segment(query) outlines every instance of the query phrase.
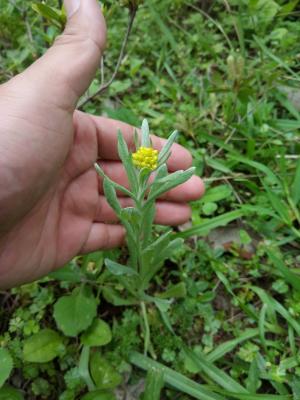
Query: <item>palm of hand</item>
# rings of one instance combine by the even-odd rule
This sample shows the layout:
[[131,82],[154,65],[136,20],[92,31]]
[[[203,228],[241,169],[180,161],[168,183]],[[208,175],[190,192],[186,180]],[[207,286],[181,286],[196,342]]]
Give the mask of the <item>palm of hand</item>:
[[[35,115],[28,115],[23,105],[18,109],[14,100],[14,113],[13,130],[8,129],[12,118],[7,117],[4,126],[10,132],[10,144],[14,147],[22,146],[24,155],[27,141],[35,142],[35,146],[28,146],[26,159],[8,160],[5,166],[7,177],[13,176],[18,183],[17,193],[12,193],[1,208],[6,210],[7,231],[1,238],[2,251],[0,255],[1,275],[1,286],[6,287],[5,281],[19,283],[18,274],[22,270],[20,282],[29,281],[44,275],[55,268],[62,265],[77,253],[96,249],[91,246],[96,239],[95,227],[93,223],[97,213],[99,201],[98,184],[96,173],[93,168],[93,164],[97,159],[97,138],[91,122],[86,117],[86,123],[91,126],[86,126],[73,132],[73,122],[71,113],[51,112],[51,108],[47,106],[47,116],[43,118],[44,123],[42,129]],[[31,109],[35,109],[41,117],[43,110],[31,105]],[[12,137],[22,131],[22,136],[15,141]],[[55,135],[51,126],[55,120]],[[43,147],[43,141],[47,141],[49,146]],[[20,122],[19,127],[15,122],[16,117]],[[32,160],[27,168],[27,159]],[[63,126],[63,132],[56,128]],[[38,136],[43,136],[40,144]],[[14,220],[15,215],[18,219],[17,224]],[[122,239],[119,232],[119,239],[117,243]],[[21,196],[24,201],[18,201]]]
[[[120,127],[128,144],[132,146],[134,128],[126,124],[74,111],[78,98],[88,87],[98,66],[105,40],[105,23],[97,2],[90,0],[81,3],[80,10],[68,22],[65,32],[44,56],[21,74],[0,88],[1,131],[0,136],[0,281],[3,288],[33,280],[46,274],[65,263],[77,254],[120,245],[125,237],[123,227],[109,222],[116,222],[116,218],[104,198],[101,184],[92,165],[99,159],[105,172],[114,180],[123,185],[127,184],[124,170],[117,156],[117,131]],[[201,178],[194,177],[190,181],[168,193],[157,205],[156,223],[174,225],[187,221],[191,213],[186,202],[199,198],[204,190]],[[168,165],[170,170],[185,169],[191,165],[191,155],[180,146],[174,145]],[[153,136],[154,147],[160,149],[163,141]],[[121,202],[124,207],[130,203],[124,197]]]

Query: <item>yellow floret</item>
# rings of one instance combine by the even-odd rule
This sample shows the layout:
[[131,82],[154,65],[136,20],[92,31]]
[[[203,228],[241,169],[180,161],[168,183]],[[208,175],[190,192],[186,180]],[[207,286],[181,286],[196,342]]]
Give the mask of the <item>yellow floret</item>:
[[132,156],[133,164],[139,168],[147,168],[151,170],[155,170],[157,168],[158,164],[158,150],[154,150],[153,148],[141,147],[140,147],[137,152],[133,153]]

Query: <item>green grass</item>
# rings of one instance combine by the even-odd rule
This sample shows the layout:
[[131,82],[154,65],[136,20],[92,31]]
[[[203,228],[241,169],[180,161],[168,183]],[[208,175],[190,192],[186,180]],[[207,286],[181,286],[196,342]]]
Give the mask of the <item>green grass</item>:
[[[62,270],[43,280],[1,294],[0,346],[7,348],[14,361],[14,368],[7,383],[25,394],[25,398],[71,400],[80,399],[93,384],[99,360],[94,356],[90,365],[79,339],[62,335],[53,318],[54,303],[84,282],[100,302],[98,313],[112,328],[112,342],[100,348],[112,383],[103,396],[110,396],[120,372],[127,390],[137,387],[148,371],[147,386],[154,394],[163,399],[300,399],[300,300],[299,249],[300,227],[300,146],[299,57],[300,52],[299,1],[260,0],[256,1],[145,0],[138,12],[128,46],[128,52],[115,81],[107,92],[84,107],[87,112],[106,115],[137,125],[146,117],[155,133],[165,137],[175,128],[180,132],[179,141],[193,152],[195,167],[206,183],[207,195],[193,204],[192,226],[175,234],[185,239],[185,245],[171,257],[151,288],[152,294],[162,292],[180,283],[180,295],[170,304],[162,302],[160,312],[152,305],[147,305],[151,335],[151,354],[155,360],[142,356],[144,336],[138,308],[123,296],[124,288],[104,268],[104,258],[116,260],[126,257],[126,249],[78,257]],[[42,19],[30,6],[30,2],[0,0],[0,81],[4,81],[24,69],[51,44],[59,28]],[[45,327],[60,332],[62,342],[61,353],[52,361],[39,364],[23,360],[23,342]],[[107,80],[113,71],[127,22],[127,10],[113,1],[105,1],[109,31],[104,73]],[[100,72],[93,82],[91,91],[96,90],[100,83]],[[34,41],[28,41],[28,24]],[[45,3],[54,6],[58,4],[53,0]]]

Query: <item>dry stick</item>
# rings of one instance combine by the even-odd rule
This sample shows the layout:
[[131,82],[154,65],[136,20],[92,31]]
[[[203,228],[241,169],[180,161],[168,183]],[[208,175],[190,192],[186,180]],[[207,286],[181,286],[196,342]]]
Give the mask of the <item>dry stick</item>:
[[110,86],[114,80],[117,75],[122,62],[123,61],[126,48],[132,29],[135,17],[137,12],[137,8],[135,7],[136,8],[131,8],[129,11],[129,20],[127,29],[126,34],[123,41],[118,60],[116,67],[109,81],[101,86],[97,92],[91,95],[80,103],[78,107],[80,109],[86,104],[98,96]]

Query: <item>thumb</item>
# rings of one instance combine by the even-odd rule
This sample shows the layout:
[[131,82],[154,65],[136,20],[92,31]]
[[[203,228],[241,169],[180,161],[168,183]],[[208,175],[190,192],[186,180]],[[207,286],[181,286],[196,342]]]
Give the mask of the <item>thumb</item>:
[[97,0],[66,0],[64,2],[68,17],[67,23],[63,34],[58,37],[53,45],[45,54],[24,72],[28,84],[28,77],[30,83],[35,85],[38,92],[43,94],[48,100],[64,107],[68,107],[75,108],[79,98],[89,86],[100,63],[101,55],[106,43],[106,24]]

